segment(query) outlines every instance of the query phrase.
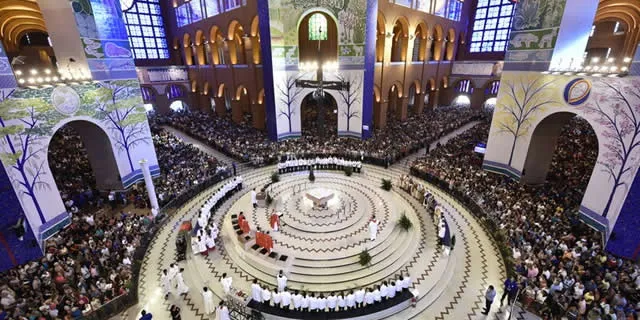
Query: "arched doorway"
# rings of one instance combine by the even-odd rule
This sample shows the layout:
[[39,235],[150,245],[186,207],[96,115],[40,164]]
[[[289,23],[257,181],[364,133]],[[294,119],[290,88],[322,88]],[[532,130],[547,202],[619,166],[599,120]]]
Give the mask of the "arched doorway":
[[244,37],[245,33],[243,28],[238,21],[235,20],[230,23],[228,30],[229,30],[228,38],[229,42],[229,53],[231,61],[231,64],[238,64],[242,65],[247,64],[247,59],[245,49]]
[[303,63],[317,61],[320,65],[324,61],[338,61],[338,29],[335,19],[327,13],[320,11],[313,11],[304,16],[299,24],[298,37],[299,61]]
[[191,34],[185,33],[183,37],[184,55],[186,65],[192,65],[194,64],[194,60],[193,43],[190,35]]
[[525,183],[538,185],[547,182],[559,184],[561,189],[565,191],[572,201],[579,204],[582,200],[582,196],[589,182],[591,174],[585,175],[577,173],[586,172],[592,173],[598,154],[598,139],[591,125],[584,119],[569,112],[557,112],[546,117],[534,129],[524,165],[521,181]]
[[491,97],[484,101],[482,108],[483,110],[484,111],[489,114],[493,114],[495,107],[497,103],[497,98],[495,97]]
[[397,116],[401,107],[400,102],[400,98],[402,97],[402,93],[401,89],[398,85],[394,84],[390,89],[388,95],[387,119],[387,123],[393,119],[397,119]]
[[377,22],[376,45],[376,62],[382,62],[384,59],[385,37],[386,38],[385,26],[384,17],[380,11],[378,14]]
[[99,191],[121,190],[123,187],[118,168],[109,137],[102,129],[92,122],[81,120],[76,120],[68,123],[59,128],[52,137],[48,147],[48,161],[50,169],[66,208],[71,209],[71,200],[74,206],[81,209],[97,199]]
[[253,123],[253,117],[251,107],[251,103],[249,94],[247,88],[241,85],[236,90],[236,99],[239,105],[238,106],[241,111],[243,122],[250,125]]
[[319,136],[321,137],[335,135],[337,134],[337,125],[338,121],[337,114],[337,103],[335,99],[331,94],[324,92],[324,96],[317,96],[316,92],[308,93],[302,101],[300,109],[301,111],[302,134],[306,136]]
[[405,61],[407,52],[408,40],[408,23],[403,19],[398,19],[395,24],[393,28],[392,44],[391,49],[391,62],[398,62]]
[[410,87],[408,92],[407,99],[407,112],[409,115],[413,115],[417,113],[417,105],[419,102],[416,97],[418,94],[417,90],[419,90],[419,86],[417,86],[414,82]]
[[181,100],[176,100],[172,102],[169,107],[174,112],[181,112],[188,111],[188,105]]

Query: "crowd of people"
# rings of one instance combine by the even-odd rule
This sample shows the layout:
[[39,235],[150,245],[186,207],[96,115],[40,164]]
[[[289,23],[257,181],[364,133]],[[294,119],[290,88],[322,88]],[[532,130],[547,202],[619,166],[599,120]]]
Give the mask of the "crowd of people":
[[47,241],[44,257],[12,269],[0,275],[0,314],[7,319],[74,319],[90,314],[106,303],[127,292],[133,277],[132,266],[135,261],[134,254],[151,228],[152,220],[148,217],[124,212],[111,217],[96,217],[91,213],[74,215],[71,225],[64,229]]
[[399,275],[399,277],[390,281],[383,281],[380,285],[376,285],[366,288],[359,288],[342,292],[321,293],[305,292],[290,290],[287,287],[287,278],[281,270],[276,277],[277,287],[270,288],[266,285],[260,285],[257,279],[254,279],[251,289],[251,300],[267,307],[280,308],[286,311],[293,310],[307,312],[335,312],[345,310],[352,310],[358,308],[363,308],[392,299],[404,291],[409,291],[412,285],[412,281],[409,275]]
[[[608,255],[603,249],[600,235],[579,221],[577,211],[597,157],[597,140],[587,121],[575,117],[564,128],[560,136],[546,183],[541,186],[529,186],[513,181],[506,177],[482,170],[482,156],[474,152],[474,145],[488,140],[489,124],[483,122],[413,163],[412,173],[425,179],[439,181],[451,190],[468,198],[479,205],[505,236],[505,244],[511,248],[514,271],[516,278],[510,280],[517,284],[524,306],[555,319],[565,316],[569,319],[636,319],[640,308],[638,290],[640,286],[640,268],[632,262]],[[513,285],[505,284],[505,291],[513,292]]]
[[480,111],[464,108],[440,108],[436,111],[414,115],[404,122],[391,120],[384,129],[376,130],[372,138],[363,140],[337,136],[335,124],[324,129],[325,135],[312,134],[318,130],[303,130],[303,135],[299,138],[274,142],[269,140],[264,132],[243,124],[235,124],[229,117],[222,117],[200,112],[178,112],[163,116],[155,116],[154,121],[158,124],[172,126],[243,162],[251,162],[257,165],[274,164],[285,154],[292,154],[315,158],[319,154],[340,156],[351,159],[359,159],[379,164],[390,163],[418,150],[431,142],[471,121],[482,119],[485,115]]

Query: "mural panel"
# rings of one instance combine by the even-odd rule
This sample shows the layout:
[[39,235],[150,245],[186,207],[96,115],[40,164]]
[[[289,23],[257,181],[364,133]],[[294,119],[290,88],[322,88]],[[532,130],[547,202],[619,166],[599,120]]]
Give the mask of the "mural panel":
[[581,215],[586,223],[610,236],[640,164],[638,150],[640,146],[640,96],[636,89],[640,84],[640,77],[604,78],[561,76],[547,75],[535,72],[508,72],[503,74],[496,107],[492,123],[484,165],[486,169],[511,176],[517,179],[521,177],[534,130],[546,117],[559,112],[569,112],[581,117],[589,122],[597,135],[599,152],[597,162],[595,166],[580,209]]

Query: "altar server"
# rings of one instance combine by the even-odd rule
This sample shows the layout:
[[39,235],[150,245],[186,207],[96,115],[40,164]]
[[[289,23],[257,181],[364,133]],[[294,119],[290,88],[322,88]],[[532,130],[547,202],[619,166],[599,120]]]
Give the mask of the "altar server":
[[252,300],[253,300],[259,303],[262,302],[262,289],[259,284],[258,285],[257,279],[254,279],[252,284],[251,287],[251,294]]
[[333,311],[336,309],[337,303],[337,298],[335,294],[335,293],[332,292],[327,298],[327,308],[329,308],[329,311]]
[[257,194],[254,187],[254,189],[251,192],[251,201],[253,208],[257,208]]
[[164,294],[164,298],[167,299],[171,292],[172,286],[171,281],[172,283],[172,279],[171,277],[168,273],[168,269],[164,269],[161,278],[161,284],[162,290]]
[[390,285],[388,289],[388,297],[389,299],[393,299],[396,295],[396,288],[395,290],[396,285],[394,281],[391,281]]
[[228,274],[224,273],[223,272],[222,278],[221,276],[220,282],[222,286],[225,293],[225,294],[229,294],[232,286],[232,277],[226,275]]
[[376,220],[375,216],[373,216],[369,223],[368,227],[371,241],[375,241],[377,235],[379,222]]
[[183,275],[184,269],[180,268],[178,272],[177,272],[175,276],[177,288],[177,291],[178,295],[185,295],[188,293],[189,289],[184,280]]
[[283,270],[280,270],[278,275],[277,276],[278,292],[282,292],[287,285],[287,277],[284,275]]
[[202,295],[203,297],[203,302],[205,310],[205,314],[210,314],[214,312],[215,306],[214,307],[213,293],[207,287],[203,287]]
[[380,286],[377,286],[372,292],[374,299],[375,302],[381,302],[382,300],[380,289]]
[[346,301],[344,295],[344,293],[339,293],[337,296],[337,306],[335,310],[336,311],[344,310],[346,306]]
[[374,304],[375,300],[374,295],[371,289],[372,288],[367,288],[367,291],[364,296],[364,302],[366,306]]
[[286,310],[289,310],[290,308],[291,301],[292,297],[291,293],[285,288],[281,295],[281,307]]
[[202,255],[207,256],[208,254],[208,249],[206,244],[206,240],[200,236],[199,235],[197,239],[198,245],[198,253],[199,251]]
[[306,311],[308,312],[309,310],[310,302],[309,298],[305,292],[302,296],[300,308],[302,309],[300,310]]
[[294,310],[296,310],[300,311],[302,304],[303,296],[296,290],[294,295],[292,296],[293,306]]
[[355,295],[353,290],[351,290],[349,294],[346,296],[345,301],[345,306],[349,309],[351,309],[355,307],[356,306]]
[[382,285],[381,287],[380,285],[380,292],[381,298],[385,300],[388,299],[389,293],[389,288],[386,281],[384,281]]
[[404,279],[402,283],[402,288],[404,289],[408,289],[410,288],[412,284],[412,280],[410,275],[408,273],[404,278]]
[[218,308],[216,310],[216,320],[230,320],[230,317],[228,308],[224,305],[224,301],[221,301],[219,304]]
[[172,282],[173,282],[177,274],[179,273],[180,269],[175,263],[171,263],[168,271],[168,275]]
[[210,229],[209,231],[205,233],[204,238],[207,251],[211,251],[215,250],[215,238],[213,233]]
[[280,291],[274,289],[272,293],[272,297],[274,305],[274,307],[280,307],[280,306],[282,295]]
[[363,305],[365,293],[365,290],[361,288],[357,290],[356,290],[354,294],[355,298],[355,302],[357,307],[362,307]]
[[310,312],[314,312],[317,311],[318,307],[318,303],[317,299],[313,293],[312,292],[309,298],[309,310]]
[[327,307],[327,300],[322,293],[320,295],[317,300],[317,307],[319,312],[324,312]]
[[272,296],[272,292],[264,285],[262,289],[261,290],[261,296],[262,302],[265,306],[269,306],[270,305],[270,301]]

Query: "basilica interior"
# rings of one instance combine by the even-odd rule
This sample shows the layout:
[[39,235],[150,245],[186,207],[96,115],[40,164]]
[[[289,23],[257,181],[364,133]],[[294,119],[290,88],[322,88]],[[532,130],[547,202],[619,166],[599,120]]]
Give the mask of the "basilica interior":
[[640,312],[640,82],[640,2],[634,0],[0,0],[0,320],[299,319],[344,319],[639,320]]

